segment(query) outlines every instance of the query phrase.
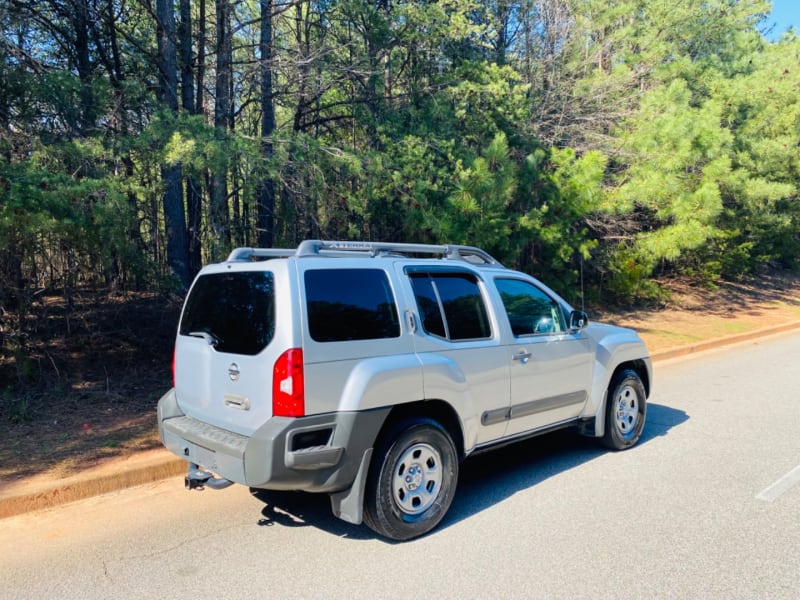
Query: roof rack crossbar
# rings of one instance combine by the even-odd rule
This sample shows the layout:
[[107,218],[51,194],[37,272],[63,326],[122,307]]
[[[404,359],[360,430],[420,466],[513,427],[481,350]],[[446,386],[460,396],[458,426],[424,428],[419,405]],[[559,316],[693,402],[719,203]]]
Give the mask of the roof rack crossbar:
[[318,255],[323,252],[330,253],[339,253],[358,252],[375,256],[394,253],[399,254],[426,254],[439,256],[446,259],[459,259],[463,260],[476,259],[486,264],[501,266],[499,262],[482,249],[470,246],[454,245],[442,245],[407,243],[344,241],[305,240],[297,249],[297,256]]
[[298,252],[294,249],[272,248],[262,248],[240,247],[234,249],[229,255],[226,260],[228,262],[244,262],[251,261],[255,259],[265,258],[284,258],[293,256]]
[[390,254],[406,255],[411,254],[434,255],[443,259],[462,260],[498,266],[503,266],[496,259],[480,248],[460,245],[442,245],[407,243],[344,241],[305,240],[296,249],[243,247],[234,249],[227,258],[227,262],[245,262],[260,259],[314,256],[324,255],[331,256],[343,256],[355,253],[365,254],[372,257]]

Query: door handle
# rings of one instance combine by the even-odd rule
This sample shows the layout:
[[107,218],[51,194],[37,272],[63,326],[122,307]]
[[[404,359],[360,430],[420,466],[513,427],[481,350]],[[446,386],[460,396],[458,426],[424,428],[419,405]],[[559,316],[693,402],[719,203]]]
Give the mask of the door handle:
[[416,332],[416,320],[413,312],[409,309],[406,309],[406,317],[407,323],[409,330],[412,334]]
[[513,355],[513,360],[517,361],[517,360],[521,362],[521,364],[526,364],[530,358],[531,358],[532,354],[523,349]]

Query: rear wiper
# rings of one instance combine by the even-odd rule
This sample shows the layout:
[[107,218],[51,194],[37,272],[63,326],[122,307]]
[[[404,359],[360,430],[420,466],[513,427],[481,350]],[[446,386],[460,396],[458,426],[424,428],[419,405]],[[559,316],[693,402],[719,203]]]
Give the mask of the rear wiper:
[[216,347],[222,340],[216,336],[212,333],[207,331],[192,331],[187,335],[194,337],[202,338],[211,346],[216,348]]

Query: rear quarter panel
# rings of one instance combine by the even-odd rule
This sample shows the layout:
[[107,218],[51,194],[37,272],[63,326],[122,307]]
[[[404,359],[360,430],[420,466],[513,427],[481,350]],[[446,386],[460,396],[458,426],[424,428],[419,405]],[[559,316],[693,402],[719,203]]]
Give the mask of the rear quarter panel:
[[[396,405],[421,399],[423,394],[421,365],[415,353],[404,310],[403,296],[400,291],[396,273],[390,261],[381,261],[381,265],[369,259],[358,258],[354,259],[337,259],[335,268],[382,270],[388,278],[399,322],[399,336],[382,339],[331,341],[316,341],[308,329],[308,319],[303,320],[301,333],[305,365],[306,414],[317,414],[335,411],[354,411]],[[298,261],[299,308],[305,315],[307,299],[304,283],[306,271],[332,266],[329,261],[323,265],[318,261]]]

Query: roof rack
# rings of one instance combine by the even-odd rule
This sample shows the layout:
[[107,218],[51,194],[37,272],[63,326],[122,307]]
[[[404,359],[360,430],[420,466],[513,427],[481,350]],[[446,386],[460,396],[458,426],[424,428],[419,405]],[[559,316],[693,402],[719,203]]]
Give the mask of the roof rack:
[[320,256],[351,256],[355,253],[372,257],[392,255],[406,256],[411,255],[430,255],[449,260],[461,260],[476,264],[482,264],[502,267],[502,264],[485,251],[477,247],[458,245],[438,245],[407,243],[391,243],[381,242],[305,240],[295,249],[261,248],[235,248],[227,258],[227,262],[237,262],[276,258]]
[[259,259],[280,258],[287,258],[296,254],[296,249],[266,248],[238,247],[234,249],[227,258],[225,262],[243,262],[254,261]]

